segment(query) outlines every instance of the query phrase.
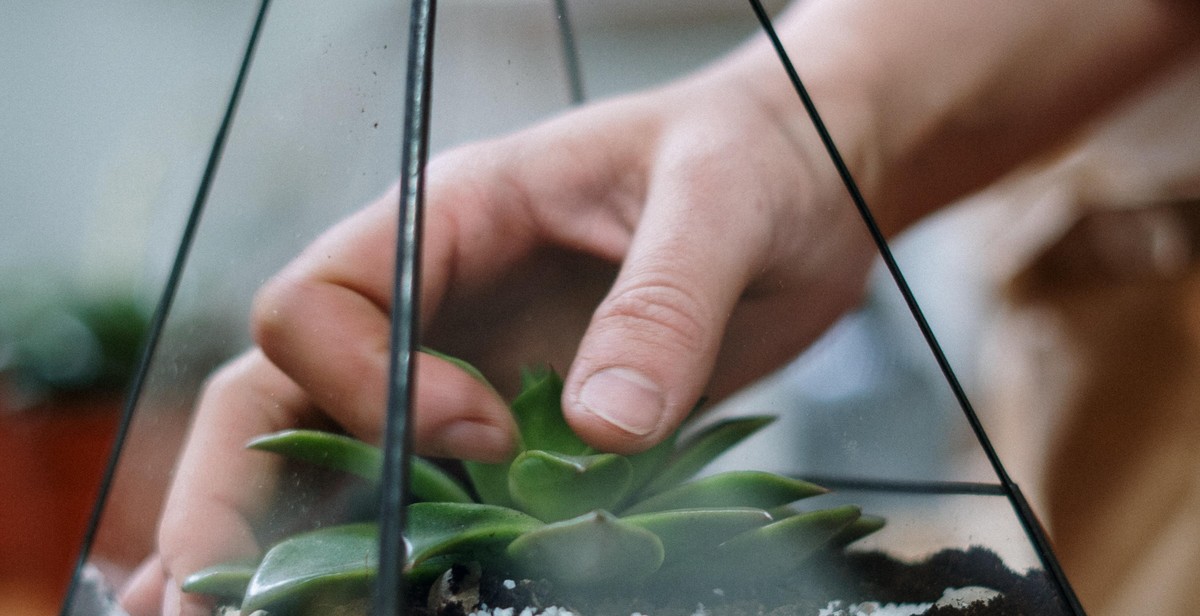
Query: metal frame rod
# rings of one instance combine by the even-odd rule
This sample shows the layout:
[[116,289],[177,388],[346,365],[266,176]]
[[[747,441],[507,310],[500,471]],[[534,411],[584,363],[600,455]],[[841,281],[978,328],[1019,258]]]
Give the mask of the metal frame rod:
[[585,92],[580,64],[578,47],[568,8],[567,0],[554,0],[563,55],[570,98],[573,105],[581,105],[586,99]]
[[404,570],[407,552],[403,534],[406,521],[405,493],[409,478],[409,466],[412,447],[411,424],[420,295],[420,250],[425,168],[427,160],[434,33],[437,3],[433,0],[413,0],[411,5],[400,182],[398,228],[394,281],[388,404],[385,431],[379,522],[379,561],[374,600],[374,616],[403,616],[406,612]]

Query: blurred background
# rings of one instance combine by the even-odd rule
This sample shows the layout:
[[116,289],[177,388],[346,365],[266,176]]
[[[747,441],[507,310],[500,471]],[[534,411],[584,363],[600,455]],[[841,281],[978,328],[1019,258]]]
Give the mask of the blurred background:
[[[258,4],[245,0],[116,0],[100,3],[9,3],[0,22],[0,320],[0,448],[7,460],[0,483],[0,613],[30,616],[56,613],[75,560],[150,315],[161,293]],[[215,365],[247,346],[246,314],[254,290],[323,229],[390,187],[397,174],[407,8],[380,0],[281,0],[273,5],[225,157],[129,439],[97,540],[94,559],[116,582],[150,550],[156,515],[198,386]],[[1186,143],[1195,122],[1169,115],[1170,102],[1195,94],[1195,69],[1164,79],[1165,102],[1133,101],[1128,130],[1099,131],[1099,147],[1045,170],[1026,171],[908,233],[896,245],[898,258],[967,391],[981,399],[989,426],[1008,436],[1020,481],[1038,485],[1044,448],[1004,422],[994,389],[1006,383],[995,368],[1034,354],[1033,376],[1053,384],[1064,382],[1046,337],[1020,348],[995,351],[997,324],[1014,313],[1004,286],[1078,218],[1078,203],[1109,194],[1160,197],[1168,178],[1132,172],[1081,198],[1078,188],[1095,168],[1128,170],[1131,151],[1162,151],[1162,142]],[[719,412],[783,413],[781,425],[743,448],[733,463],[827,475],[992,481],[950,395],[890,281],[881,273],[873,278],[867,302],[786,370],[726,404]],[[431,137],[434,151],[524,126],[570,105],[556,14],[550,0],[442,0],[439,9]],[[662,82],[716,58],[757,29],[744,3],[722,0],[650,3],[612,0],[571,4],[588,98],[600,98]],[[989,520],[957,520],[959,536],[987,533]]]

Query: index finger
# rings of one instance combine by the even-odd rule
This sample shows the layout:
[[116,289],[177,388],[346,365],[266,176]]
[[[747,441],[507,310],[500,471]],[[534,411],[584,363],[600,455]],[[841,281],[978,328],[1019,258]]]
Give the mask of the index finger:
[[[255,436],[311,422],[315,411],[304,391],[256,350],[243,355],[218,371],[206,386],[160,522],[159,548],[169,587],[176,587],[188,575],[202,568],[233,559],[258,555],[260,549],[252,521],[260,519],[274,499],[282,461],[277,457],[246,452],[246,442]],[[182,597],[183,615],[205,609],[201,597]]]

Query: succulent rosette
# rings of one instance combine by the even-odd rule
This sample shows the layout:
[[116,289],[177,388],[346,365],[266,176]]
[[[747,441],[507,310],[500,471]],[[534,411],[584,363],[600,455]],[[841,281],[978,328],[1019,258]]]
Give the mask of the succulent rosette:
[[[479,565],[495,575],[526,579],[545,579],[560,587],[579,589],[633,588],[650,582],[717,579],[722,582],[795,572],[815,553],[837,549],[882,527],[884,522],[852,505],[803,510],[793,504],[828,492],[818,485],[783,475],[758,471],[732,471],[694,478],[715,458],[772,422],[772,417],[742,417],[723,420],[692,432],[687,425],[669,439],[644,452],[629,456],[596,451],[577,437],[564,420],[560,404],[563,382],[553,370],[525,371],[521,393],[510,404],[521,438],[515,457],[503,464],[462,462],[466,485],[427,459],[412,459],[406,535],[406,574],[414,584],[426,584],[455,565]],[[320,528],[293,535],[274,544],[258,561],[222,564],[196,573],[184,583],[185,590],[239,602],[244,615],[261,609],[273,614],[312,612],[306,606],[368,597],[378,558],[377,526],[369,521]],[[247,446],[309,464],[356,475],[372,486],[380,482],[381,450],[354,438],[327,432],[291,430],[258,437]],[[452,360],[482,380],[477,370],[457,360]]]

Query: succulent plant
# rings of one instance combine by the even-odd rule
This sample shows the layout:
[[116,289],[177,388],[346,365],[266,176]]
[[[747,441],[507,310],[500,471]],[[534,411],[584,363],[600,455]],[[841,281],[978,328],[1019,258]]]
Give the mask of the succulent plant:
[[[678,582],[717,575],[725,585],[739,578],[795,571],[812,554],[841,547],[882,527],[884,521],[849,505],[801,512],[790,504],[827,491],[803,480],[760,471],[733,471],[693,479],[697,472],[725,451],[772,422],[771,417],[743,417],[717,422],[682,440],[677,434],[643,453],[627,456],[595,451],[576,436],[564,420],[560,404],[563,382],[551,369],[523,372],[521,392],[510,405],[521,436],[517,455],[506,464],[463,463],[470,489],[433,463],[416,457],[412,462],[406,536],[408,551],[406,573],[413,584],[427,584],[456,564],[480,564],[486,570],[511,578],[546,579],[562,588],[627,588],[654,581]],[[223,564],[198,572],[185,582],[186,590],[240,601],[243,615],[262,609],[274,614],[331,612],[310,607],[368,596],[378,557],[376,525],[366,522],[320,528],[282,539],[257,562]],[[378,484],[382,452],[360,440],[325,432],[294,430],[258,437],[247,446],[357,476]],[[452,360],[481,379],[471,366]]]

